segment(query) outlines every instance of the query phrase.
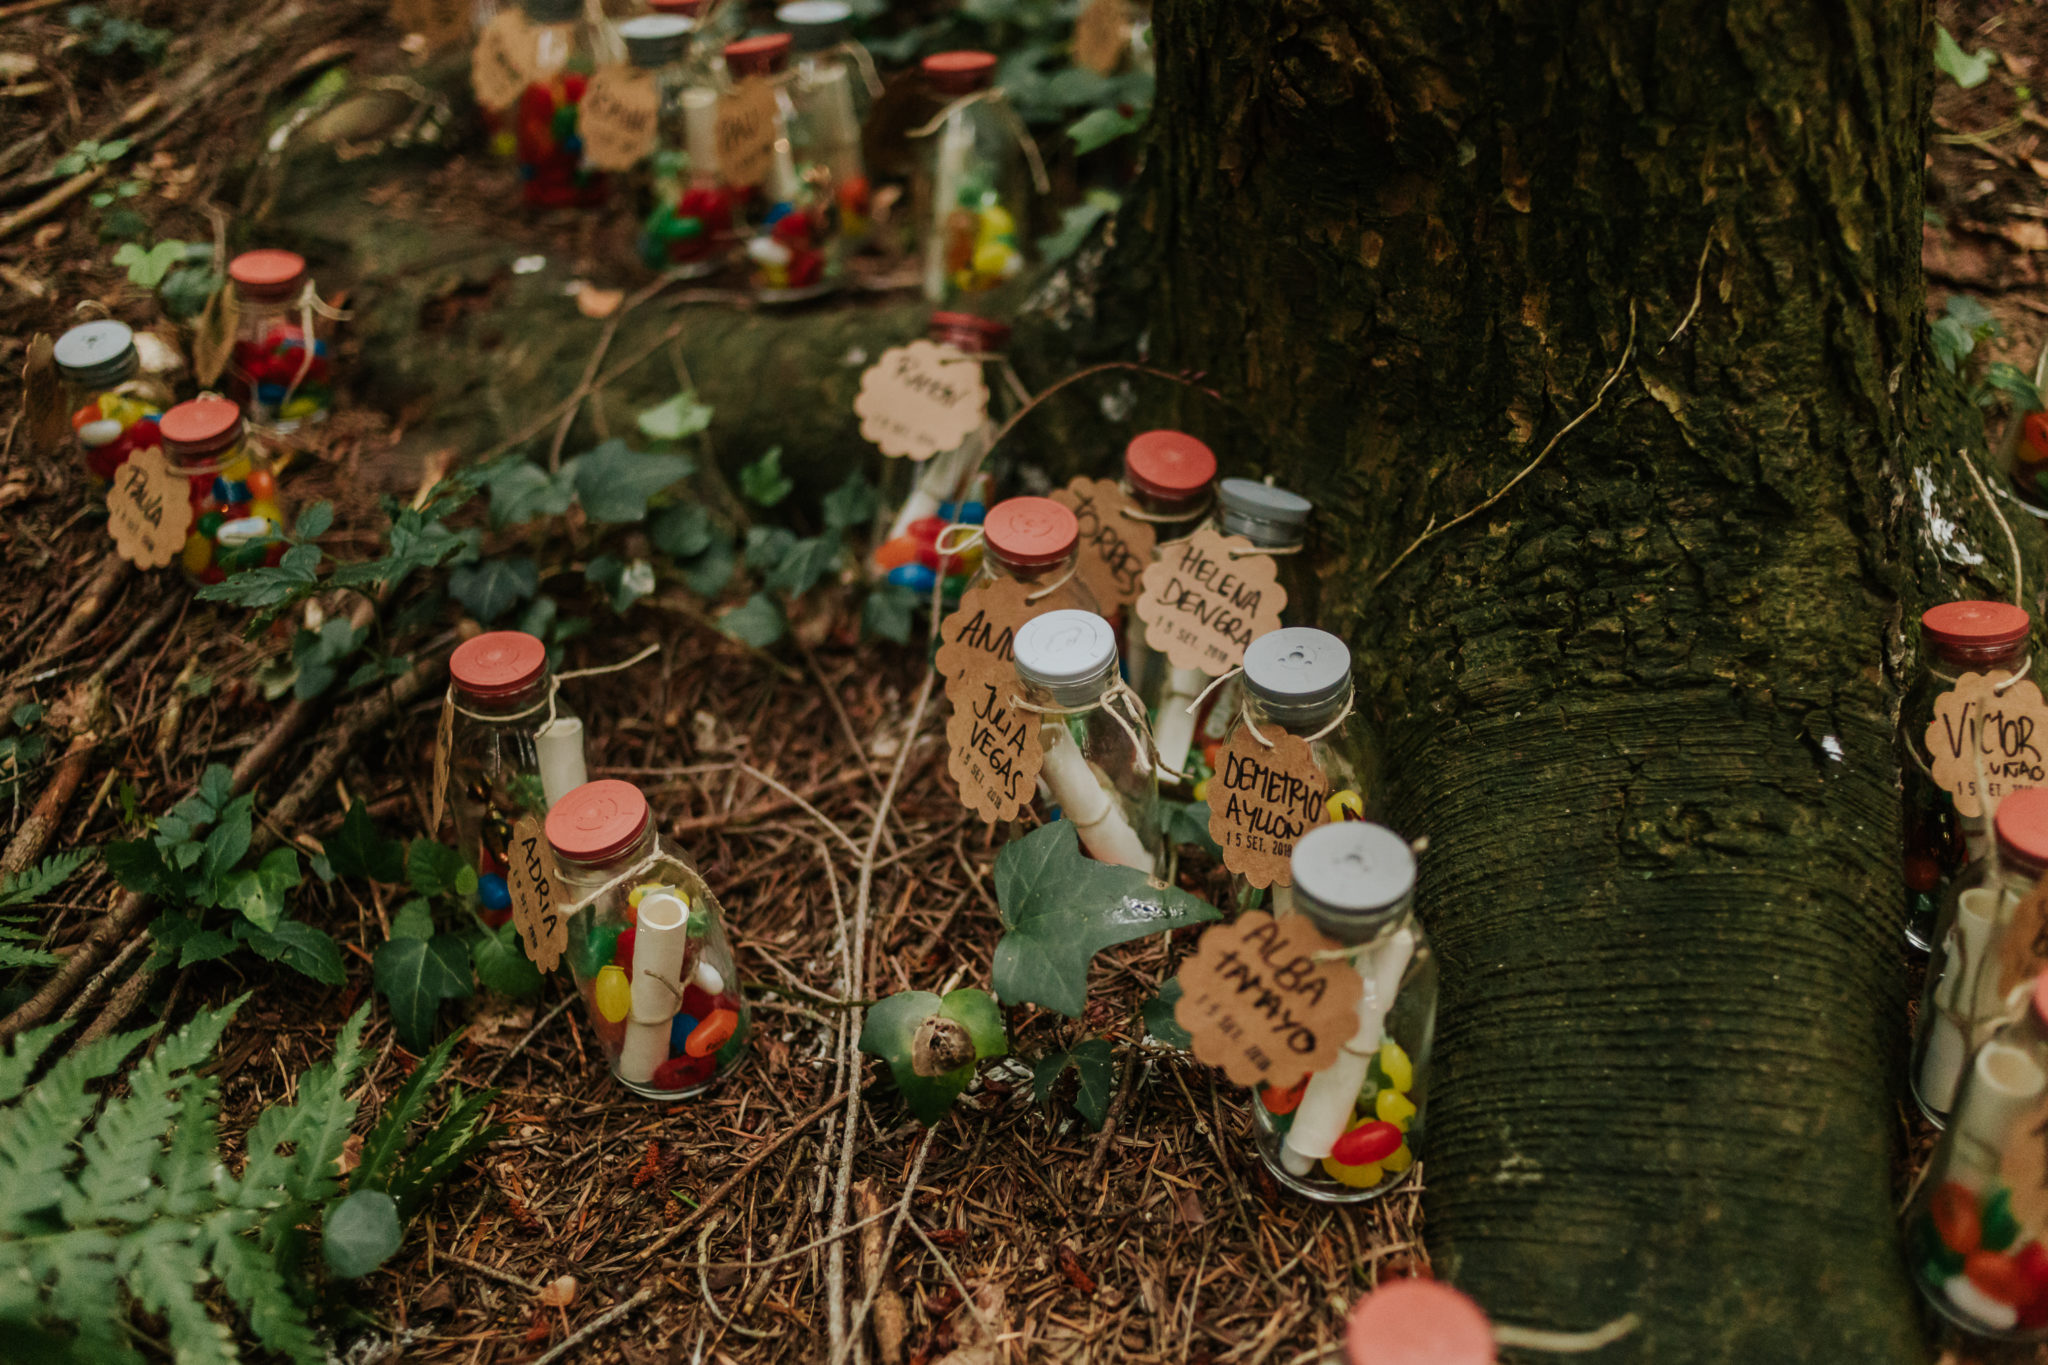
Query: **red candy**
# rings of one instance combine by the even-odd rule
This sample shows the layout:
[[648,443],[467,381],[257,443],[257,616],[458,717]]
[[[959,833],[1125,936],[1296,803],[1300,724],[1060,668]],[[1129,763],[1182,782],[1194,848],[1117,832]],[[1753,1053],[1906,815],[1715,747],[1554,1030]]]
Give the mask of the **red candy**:
[[1982,1232],[1976,1193],[1958,1182],[1950,1181],[1943,1184],[1932,1197],[1929,1208],[1930,1216],[1943,1243],[1953,1252],[1966,1255],[1977,1250],[1980,1244]]
[[637,927],[628,927],[620,935],[615,945],[614,962],[621,967],[630,980],[633,969],[633,957],[637,939]]
[[2023,432],[2026,444],[2030,449],[2036,462],[2048,459],[2048,413],[2036,412],[2027,416],[2023,425]]
[[693,983],[685,987],[683,994],[683,1004],[681,1012],[702,1020],[707,1017],[719,1007],[718,1002],[707,992]]
[[1290,1089],[1282,1090],[1275,1087],[1266,1087],[1261,1090],[1259,1097],[1261,1103],[1269,1113],[1276,1115],[1290,1114],[1299,1106],[1307,1085],[1307,1077]]
[[1340,1136],[1333,1145],[1330,1156],[1342,1166],[1365,1166],[1380,1162],[1398,1150],[1404,1139],[1401,1130],[1393,1123],[1374,1121],[1361,1124]]
[[716,1063],[712,1057],[685,1056],[671,1058],[657,1067],[652,1076],[652,1084],[655,1089],[669,1091],[686,1089],[709,1079],[715,1070]]

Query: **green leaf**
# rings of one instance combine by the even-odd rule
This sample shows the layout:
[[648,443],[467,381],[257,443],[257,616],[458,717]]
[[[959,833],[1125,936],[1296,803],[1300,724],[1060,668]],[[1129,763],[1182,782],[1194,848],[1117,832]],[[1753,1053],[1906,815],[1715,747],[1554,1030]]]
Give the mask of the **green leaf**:
[[299,514],[292,532],[293,540],[304,541],[316,539],[327,532],[334,520],[334,510],[331,502],[323,500],[311,505]]
[[436,927],[429,902],[423,897],[413,897],[404,902],[391,917],[390,938],[411,938],[423,940],[431,939],[436,934]]
[[1063,1073],[1070,1067],[1077,1071],[1080,1082],[1074,1105],[1093,1129],[1099,1130],[1105,1121],[1115,1084],[1115,1068],[1112,1046],[1104,1039],[1086,1039],[1068,1051],[1048,1055],[1034,1066],[1033,1100],[1044,1102]]
[[1968,357],[1976,344],[1975,339],[1967,328],[1955,319],[1944,317],[1933,322],[1930,327],[1930,348],[1944,371],[1952,375],[1958,373],[1961,365]]
[[343,1278],[359,1278],[376,1270],[398,1250],[403,1238],[396,1202],[383,1190],[356,1190],[328,1209],[322,1226],[322,1252],[328,1267]]
[[1078,1019],[1086,1007],[1088,966],[1093,956],[1104,948],[1154,934],[1222,918],[1218,910],[1196,896],[1152,880],[1140,871],[1097,861],[1082,854],[1073,822],[1062,818],[1004,846],[995,866],[996,893],[1006,932],[996,948],[992,978],[996,994],[1005,1004],[1036,1003]]
[[641,558],[626,562],[613,555],[603,555],[592,561],[586,568],[586,580],[608,592],[613,610],[622,615],[636,602],[653,593],[658,583],[651,563]]
[[398,1039],[411,1053],[422,1054],[431,1046],[440,1005],[444,1000],[466,998],[472,993],[469,954],[460,937],[443,934],[429,940],[395,937],[379,947],[373,959],[373,978],[377,988],[389,1002]]
[[461,853],[432,839],[422,837],[413,839],[406,848],[405,867],[406,882],[420,895],[430,896],[462,892],[462,884],[466,875],[473,890],[475,874]]
[[1937,32],[1934,53],[1934,63],[1938,70],[1950,77],[1960,88],[1967,90],[1982,84],[1989,76],[1994,54],[1990,49],[1983,49],[1974,54],[1966,54],[1945,25],[1937,23]]
[[331,936],[314,926],[290,919],[279,921],[273,930],[266,932],[245,921],[237,925],[236,934],[261,956],[269,960],[278,961],[312,979],[331,986],[344,985],[346,976],[339,948]]
[[822,510],[828,527],[840,532],[865,529],[875,518],[878,507],[877,491],[860,470],[855,469],[843,483],[826,495],[822,501]]
[[655,440],[680,441],[707,430],[713,415],[713,409],[698,400],[694,392],[686,390],[678,393],[664,402],[639,412],[635,423],[644,435]]
[[1187,802],[1162,800],[1161,804],[1165,836],[1175,845],[1194,845],[1214,858],[1221,859],[1223,851],[1209,833],[1210,810],[1206,800]]
[[1185,1050],[1192,1047],[1192,1038],[1177,1022],[1174,1009],[1184,993],[1177,976],[1163,982],[1157,993],[1143,1004],[1142,1015],[1148,1032],[1161,1043],[1174,1048]]
[[884,1060],[912,1113],[928,1127],[941,1121],[973,1078],[974,1067],[971,1063],[935,1077],[918,1076],[912,1064],[912,1045],[919,1026],[939,1010],[942,999],[933,993],[921,991],[898,992],[877,1002],[867,1012],[858,1044],[859,1050]]
[[1075,154],[1081,157],[1129,134],[1142,130],[1150,119],[1150,106],[1124,106],[1110,105],[1094,109],[1068,126],[1066,133],[1075,145]]
[[597,523],[634,523],[646,519],[648,499],[687,477],[695,467],[693,461],[680,455],[631,451],[622,440],[613,439],[578,457],[574,464],[574,482],[579,503],[590,520]]
[[376,827],[363,800],[359,797],[353,801],[337,834],[326,841],[325,852],[334,871],[341,876],[365,877],[373,881],[396,884],[402,882],[406,876],[405,850],[399,841],[384,836]]
[[780,591],[792,598],[801,596],[835,567],[842,548],[840,535],[835,531],[825,535],[797,540],[764,580],[764,589],[771,592]]
[[785,526],[757,526],[748,528],[744,557],[747,567],[758,573],[765,574],[772,571],[793,551],[799,538]]
[[1008,1039],[1000,1008],[995,1000],[988,992],[975,988],[959,988],[944,996],[936,1012],[942,1017],[954,1020],[963,1026],[974,1045],[977,1060],[1008,1055]]
[[690,559],[702,553],[712,545],[714,528],[706,510],[696,503],[684,502],[665,507],[653,517],[648,528],[649,539],[655,548],[677,560]]
[[487,929],[473,939],[470,946],[478,980],[485,988],[501,995],[517,998],[530,996],[538,992],[543,982],[541,971],[526,955],[515,925],[508,922],[493,930]]
[[1105,190],[1092,190],[1084,201],[1063,211],[1061,227],[1055,232],[1040,238],[1038,244],[1042,260],[1049,264],[1065,260],[1077,251],[1098,222],[1105,217],[1116,212],[1121,203],[1119,195]]
[[575,499],[574,475],[571,469],[552,475],[538,465],[522,461],[495,470],[489,480],[489,525],[495,530],[565,513]]
[[1978,299],[1968,294],[1956,293],[1950,295],[1945,302],[1944,314],[1966,327],[1977,340],[1988,340],[2002,335],[2002,327],[1993,313]]
[[104,857],[109,871],[125,890],[145,895],[170,896],[179,882],[154,843],[143,841],[116,841],[106,845]]
[[523,557],[492,558],[457,568],[449,576],[449,591],[480,623],[489,624],[519,603],[533,596],[538,589],[538,572],[533,560]]
[[286,894],[301,882],[297,851],[287,846],[268,852],[255,869],[235,872],[226,882],[220,898],[221,905],[239,912],[248,922],[267,933],[274,933],[279,927],[286,905]]
[[2042,397],[2031,377],[2018,367],[2005,362],[1998,362],[1988,366],[1983,380],[1990,388],[2007,396],[2016,415],[2022,415],[2043,410]]
[[734,544],[729,537],[717,535],[702,553],[679,565],[690,590],[705,598],[713,598],[724,591],[734,575],[738,562]]
[[905,585],[884,583],[871,588],[863,601],[862,622],[864,632],[903,645],[909,642],[914,624],[914,612],[920,596]]
[[764,508],[773,507],[783,501],[793,490],[795,484],[782,473],[781,466],[782,449],[778,446],[772,448],[757,460],[743,467],[740,472],[741,491],[746,498]]
[[718,617],[719,628],[731,637],[756,648],[765,648],[782,638],[786,630],[786,621],[779,606],[764,593],[756,593],[741,605],[728,609]]
[[145,289],[155,290],[169,271],[184,258],[185,242],[164,239],[148,250],[133,242],[123,244],[115,253],[113,264],[126,269],[129,281]]
[[0,880],[0,906],[27,904],[39,899],[63,884],[98,853],[98,849],[91,846],[82,846],[50,856],[28,869]]

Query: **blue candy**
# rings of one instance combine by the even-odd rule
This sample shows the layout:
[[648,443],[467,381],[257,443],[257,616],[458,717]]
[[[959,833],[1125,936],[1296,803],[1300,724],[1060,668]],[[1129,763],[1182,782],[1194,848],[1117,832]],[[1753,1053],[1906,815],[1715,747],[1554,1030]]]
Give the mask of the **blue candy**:
[[670,1049],[672,1055],[679,1056],[684,1055],[685,1042],[701,1021],[687,1014],[679,1013],[672,1018],[671,1028]]
[[921,593],[929,592],[937,578],[935,570],[928,566],[918,563],[908,563],[890,570],[886,577],[889,583],[904,586]]
[[583,140],[578,136],[571,136],[563,140],[560,150],[569,155],[579,155],[583,147]]
[[257,390],[257,396],[260,401],[267,404],[274,404],[282,401],[286,391],[286,385],[271,382],[258,383]]
[[511,898],[505,877],[494,874],[487,874],[480,877],[478,883],[478,894],[480,902],[484,908],[493,912],[506,910],[511,907]]
[[957,520],[962,523],[978,525],[984,523],[986,512],[985,505],[978,501],[970,501],[963,506]]

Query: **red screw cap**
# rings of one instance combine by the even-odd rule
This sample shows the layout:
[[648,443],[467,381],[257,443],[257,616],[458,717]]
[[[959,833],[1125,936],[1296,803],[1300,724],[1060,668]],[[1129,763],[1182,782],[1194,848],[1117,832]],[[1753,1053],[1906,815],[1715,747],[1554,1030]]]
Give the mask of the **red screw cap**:
[[723,50],[728,70],[735,78],[775,74],[786,65],[793,43],[792,35],[784,32],[743,39],[727,44]]
[[450,658],[450,673],[458,689],[473,697],[487,700],[513,695],[531,688],[546,672],[546,650],[542,640],[517,630],[483,633],[461,644]]
[[970,50],[958,50],[934,54],[924,59],[920,70],[937,93],[948,95],[964,95],[992,85],[998,59],[992,53]]
[[1383,1284],[1356,1303],[1348,1322],[1346,1345],[1349,1365],[1494,1365],[1496,1356],[1491,1327],[1483,1311],[1465,1293],[1433,1279],[1407,1278]]
[[1125,476],[1137,491],[1167,501],[1183,501],[1207,489],[1217,475],[1217,460],[1208,445],[1187,434],[1169,430],[1156,430],[1138,434],[1127,446],[1124,459]]
[[225,449],[239,439],[243,422],[242,411],[237,403],[223,398],[212,397],[192,400],[171,407],[159,421],[159,435],[172,455],[202,455]]
[[1943,603],[1927,610],[1921,618],[1924,638],[1937,647],[1984,649],[2017,644],[2028,636],[2031,626],[2031,615],[2019,606],[1993,601],[1966,600]]
[[1072,510],[1047,498],[1025,496],[1007,499],[988,510],[983,529],[988,546],[1005,562],[1019,568],[1037,568],[1056,564],[1074,551],[1078,541],[1078,521]]
[[1995,818],[1995,831],[2001,852],[2008,856],[2037,866],[2048,867],[2048,788],[2024,788],[2012,792],[2000,801]]
[[928,320],[928,336],[934,341],[950,344],[969,355],[995,353],[1007,345],[1012,329],[1007,325],[969,313],[945,311],[934,311]]
[[242,296],[254,298],[274,298],[290,295],[304,278],[307,264],[299,253],[278,249],[260,249],[239,254],[229,263],[228,272]]
[[545,834],[557,854],[584,863],[602,862],[622,854],[633,846],[648,825],[649,809],[644,795],[633,784],[613,779],[601,779],[576,788],[550,808],[545,823]]

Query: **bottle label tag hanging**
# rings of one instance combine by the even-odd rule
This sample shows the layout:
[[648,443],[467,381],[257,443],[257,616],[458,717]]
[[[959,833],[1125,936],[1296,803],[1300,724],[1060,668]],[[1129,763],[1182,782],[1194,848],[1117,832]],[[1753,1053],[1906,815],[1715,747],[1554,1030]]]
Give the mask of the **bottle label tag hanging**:
[[164,568],[179,556],[192,524],[189,479],[170,470],[160,447],[151,447],[132,456],[115,471],[107,495],[109,527],[118,554],[140,568]]
[[1985,1002],[2008,999],[2015,988],[2031,981],[2048,967],[2048,878],[2025,893],[2014,908],[2009,926],[1997,933],[1995,996],[1985,995]]
[[517,101],[538,70],[538,29],[518,6],[513,6],[501,10],[485,28],[472,55],[472,86],[478,105],[489,112],[508,109]]
[[948,771],[957,783],[963,804],[990,823],[1016,819],[1032,801],[1044,756],[1038,735],[1041,716],[1014,706],[1019,690],[1014,666],[993,658],[976,659],[959,679],[947,683],[954,707],[946,728],[949,745]]
[[[452,749],[455,708],[452,692],[445,694],[436,731],[430,807],[430,823],[427,832],[429,838],[438,838],[445,811]],[[463,850],[466,856],[471,851]]]
[[471,32],[474,20],[474,0],[392,0],[391,15],[394,26],[403,33],[419,33],[425,41],[427,52],[438,52],[459,46]]
[[1256,887],[1291,886],[1291,857],[1296,842],[1310,829],[1324,822],[1330,787],[1306,740],[1268,724],[1263,730],[1272,747],[1260,743],[1247,724],[1240,724],[1218,757],[1218,767],[1207,786],[1210,836],[1221,846],[1226,867]]
[[[1970,1135],[1997,1145],[1998,1157],[1997,1180],[2010,1191],[2008,1213],[2019,1229],[2014,1241],[2037,1235],[2048,1225],[2048,1093],[2034,1093],[2031,1098],[2021,1099],[2038,1073],[2025,1072],[2007,1077],[2017,1092],[2007,1104],[1985,1103],[1986,1096],[1974,1094],[1968,1117],[1961,1120]],[[1996,1074],[2002,1062],[2019,1063],[2023,1059],[1993,1054],[1989,1062]],[[1984,1118],[1992,1118],[1992,1127],[2003,1131],[1977,1131]],[[1956,1127],[1960,1116],[1951,1114],[1950,1125]],[[1970,1190],[1973,1206],[1981,1192]],[[2008,1069],[2021,1073],[2023,1069],[2016,1065]],[[1974,1054],[1982,1063],[1984,1052]],[[1987,1221],[1985,1234],[1993,1232]]]
[[1074,28],[1072,54],[1075,65],[1101,76],[1112,76],[1121,65],[1131,42],[1131,18],[1124,0],[1092,0],[1078,15]]
[[1173,668],[1198,669],[1215,678],[1242,664],[1244,652],[1253,639],[1280,628],[1286,594],[1277,581],[1277,567],[1271,555],[1254,553],[1230,554],[1256,549],[1248,539],[1204,527],[1182,542],[1166,547],[1143,573],[1136,609],[1151,648],[1167,656]]
[[742,189],[760,185],[770,176],[779,134],[776,89],[771,81],[756,76],[740,81],[735,87],[719,96],[715,114],[715,136],[719,177],[728,185]]
[[2037,685],[2029,678],[1998,692],[1993,688],[2012,674],[2000,669],[1989,674],[1964,672],[1949,691],[1937,698],[1933,718],[1924,735],[1934,781],[1953,795],[1957,811],[1970,819],[1984,816],[1991,807],[2015,790],[2048,784],[2048,708]]
[[193,365],[196,378],[203,384],[213,384],[226,367],[232,352],[233,341],[239,324],[239,302],[234,288],[225,282],[208,297],[194,326],[193,345]]
[[553,971],[567,946],[567,919],[559,910],[559,887],[552,848],[545,837],[539,817],[528,814],[514,824],[511,847],[508,851],[508,887],[512,901],[513,919],[529,957],[542,972]]
[[854,409],[861,420],[861,434],[885,454],[922,461],[960,446],[985,423],[990,399],[980,362],[951,347],[921,339],[887,351],[863,373]]
[[940,623],[940,646],[935,655],[935,666],[948,684],[948,697],[953,696],[952,681],[987,661],[998,662],[1014,674],[1012,644],[1016,631],[1034,615],[1028,600],[1030,589],[1023,583],[1009,578],[975,583],[963,593],[959,606]]
[[52,454],[61,449],[72,435],[65,407],[62,382],[54,360],[52,340],[47,334],[35,336],[29,347],[27,361],[24,371],[24,412],[31,448]]
[[1055,491],[1050,497],[1073,511],[1079,524],[1079,573],[1107,615],[1111,615],[1133,604],[1139,596],[1142,573],[1152,562],[1157,536],[1153,524],[1123,514],[1132,505],[1116,480],[1075,477],[1065,488]]
[[583,140],[584,163],[598,170],[621,172],[631,170],[652,153],[656,146],[659,99],[654,73],[629,64],[603,67],[594,74],[578,107],[578,131]]
[[1337,955],[1318,962],[1318,955],[1342,953],[1341,946],[1323,935],[1304,914],[1277,918],[1255,910],[1204,931],[1195,956],[1179,969],[1183,993],[1175,1008],[1175,1019],[1191,1038],[1191,1052],[1201,1062],[1222,1067],[1231,1082],[1246,1086],[1291,1087],[1304,1077],[1332,1065],[1358,1030],[1357,1006],[1364,990],[1361,977],[1350,961]]

